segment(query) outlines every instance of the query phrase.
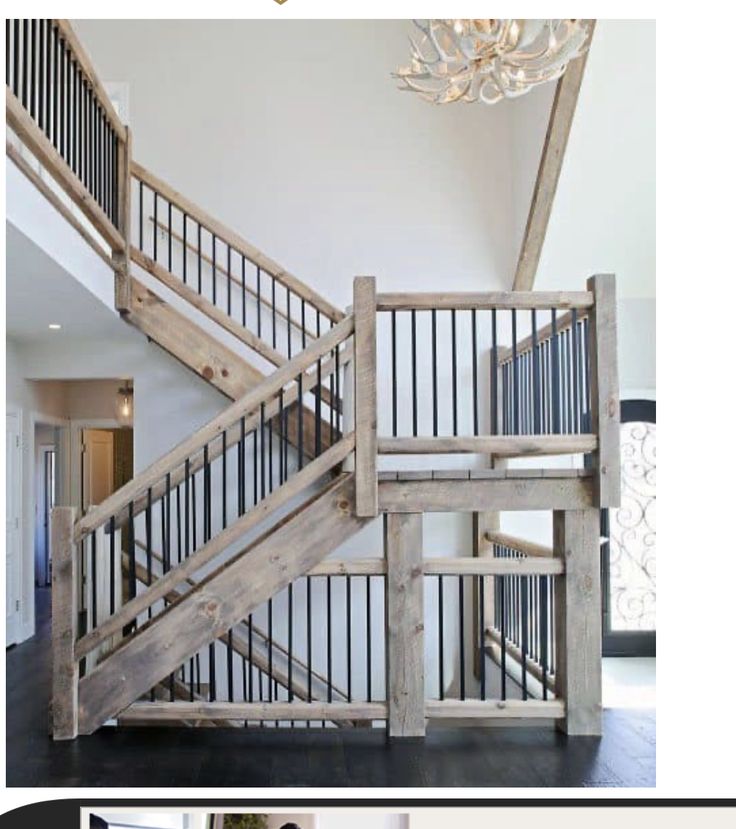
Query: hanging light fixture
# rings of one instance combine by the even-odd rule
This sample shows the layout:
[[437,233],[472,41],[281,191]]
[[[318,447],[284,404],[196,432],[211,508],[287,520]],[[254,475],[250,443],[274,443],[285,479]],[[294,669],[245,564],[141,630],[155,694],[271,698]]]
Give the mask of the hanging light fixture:
[[129,381],[125,381],[124,387],[119,388],[116,401],[116,417],[121,426],[132,426],[133,422],[133,388]]
[[470,102],[481,101],[490,105],[502,99],[523,95],[536,85],[557,79],[563,74],[569,62],[584,53],[588,46],[594,20],[567,19],[547,20],[500,19],[494,20],[468,19],[435,19],[413,21],[420,34],[418,38],[410,37],[412,63],[392,75],[402,82],[402,89],[417,93],[426,100],[433,103]]

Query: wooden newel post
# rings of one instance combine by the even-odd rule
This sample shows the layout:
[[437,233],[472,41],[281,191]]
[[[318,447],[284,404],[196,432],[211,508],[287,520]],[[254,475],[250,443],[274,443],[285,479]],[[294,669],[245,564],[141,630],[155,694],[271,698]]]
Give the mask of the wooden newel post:
[[601,735],[601,675],[602,638],[601,619],[600,536],[599,512],[595,509],[555,511],[553,519],[554,555],[564,560],[565,574],[557,578],[555,598],[555,626],[557,663],[555,691],[565,703],[566,713],[564,720],[558,721],[559,727],[569,735]]
[[76,551],[73,538],[75,507],[55,507],[52,512],[52,660],[53,667],[52,688],[52,732],[55,740],[76,738],[78,731],[78,664],[74,657],[77,623],[77,572]]
[[353,310],[355,321],[354,346],[354,412],[355,434],[355,512],[360,517],[372,517],[378,514],[377,457],[377,391],[376,368],[376,298],[375,277],[355,277]]
[[388,733],[390,737],[423,737],[425,732],[424,665],[424,642],[422,513],[396,514],[385,515],[384,537],[387,566],[386,592],[387,664]]
[[118,228],[124,240],[125,245],[122,250],[112,250],[115,284],[115,307],[121,313],[128,313],[131,308],[130,240],[130,200],[131,178],[132,138],[130,129],[126,125],[125,132],[125,140],[119,147],[117,163],[118,203]]
[[618,367],[615,277],[611,274],[591,276],[587,282],[587,287],[594,295],[594,305],[590,312],[589,330],[591,407],[591,431],[598,436],[596,488],[597,494],[596,504],[601,508],[616,507],[620,504],[620,409]]

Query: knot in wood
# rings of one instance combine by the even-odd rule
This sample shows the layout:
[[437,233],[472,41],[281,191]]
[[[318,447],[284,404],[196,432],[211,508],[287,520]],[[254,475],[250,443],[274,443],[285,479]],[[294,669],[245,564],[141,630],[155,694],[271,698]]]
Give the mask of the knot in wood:
[[209,366],[205,366],[202,371],[202,375],[205,379],[210,380],[213,378],[214,374],[213,368]]

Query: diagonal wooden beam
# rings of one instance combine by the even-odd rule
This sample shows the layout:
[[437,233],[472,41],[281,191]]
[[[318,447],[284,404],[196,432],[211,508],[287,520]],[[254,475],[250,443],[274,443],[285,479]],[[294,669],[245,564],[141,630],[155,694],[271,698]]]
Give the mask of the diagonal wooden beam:
[[[562,165],[584,73],[588,50],[583,55],[571,62],[557,84],[531,204],[513,283],[513,291],[529,291],[533,288]],[[588,43],[592,37],[596,21],[591,21],[591,28]]]

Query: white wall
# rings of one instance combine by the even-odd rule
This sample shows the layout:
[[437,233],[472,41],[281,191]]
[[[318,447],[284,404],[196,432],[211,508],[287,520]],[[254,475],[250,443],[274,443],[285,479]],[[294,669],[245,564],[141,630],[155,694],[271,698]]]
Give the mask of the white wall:
[[352,276],[368,272],[393,289],[494,288],[507,283],[514,256],[508,242],[512,222],[507,207],[511,191],[508,106],[438,108],[398,91],[390,73],[407,58],[409,21],[79,20],[73,24],[103,79],[128,82],[135,158],[238,231],[340,307],[350,303]]

